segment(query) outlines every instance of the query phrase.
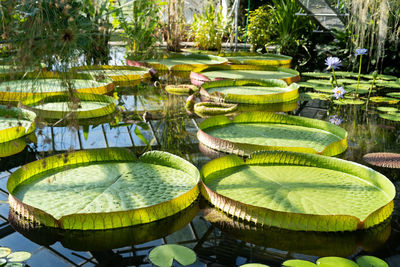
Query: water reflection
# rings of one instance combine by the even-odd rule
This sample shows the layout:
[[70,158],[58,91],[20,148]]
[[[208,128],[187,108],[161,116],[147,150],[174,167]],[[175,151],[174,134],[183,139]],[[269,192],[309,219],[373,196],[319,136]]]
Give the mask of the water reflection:
[[234,219],[214,208],[209,208],[205,210],[205,219],[209,221],[216,227],[233,238],[254,244],[260,246],[286,251],[293,253],[299,253],[307,255],[324,256],[336,256],[347,257],[362,249],[369,252],[379,249],[389,238],[391,231],[390,219],[386,221],[378,226],[366,231],[344,232],[331,233],[319,232],[293,231],[271,227],[262,227],[258,226]]
[[198,203],[196,200],[191,206],[180,212],[167,218],[150,223],[129,227],[104,230],[69,230],[46,227],[36,225],[29,221],[22,218],[17,214],[10,210],[8,218],[12,227],[27,238],[40,245],[49,246],[59,241],[65,247],[73,250],[82,251],[98,251],[105,250],[127,246],[140,244],[161,238],[177,231],[186,226],[196,215],[199,209]]

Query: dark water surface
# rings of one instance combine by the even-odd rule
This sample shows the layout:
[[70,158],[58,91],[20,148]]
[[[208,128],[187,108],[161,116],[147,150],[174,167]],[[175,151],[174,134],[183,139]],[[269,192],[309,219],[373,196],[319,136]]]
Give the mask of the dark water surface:
[[[147,255],[152,248],[159,245],[176,243],[191,247],[199,258],[194,266],[235,266],[251,262],[263,263],[272,266],[279,266],[285,260],[295,258],[314,261],[321,256],[339,256],[354,259],[361,255],[374,255],[388,262],[390,266],[400,266],[400,237],[399,196],[395,201],[395,210],[390,220],[368,231],[359,231],[351,233],[330,233],[298,232],[272,228],[262,228],[233,219],[211,207],[201,198],[190,207],[176,215],[154,223],[121,229],[102,231],[57,231],[53,229],[36,229],[27,222],[22,222],[12,215],[8,218],[9,208],[8,204],[0,204],[0,245],[8,247],[13,251],[25,250],[30,252],[34,255],[26,263],[31,266],[151,266],[147,260]],[[183,157],[200,167],[209,160],[199,152],[196,136],[197,126],[202,119],[189,116],[184,109],[185,97],[169,95],[162,90],[162,85],[150,83],[129,88],[117,88],[119,105],[123,107],[117,127],[113,126],[116,122],[115,117],[110,119],[111,124],[104,121],[97,125],[74,127],[52,127],[44,126],[36,130],[38,141],[36,145],[31,144],[21,153],[1,160],[0,173],[0,200],[7,200],[6,182],[9,175],[18,167],[27,162],[55,153],[83,149],[114,147],[129,147],[139,154],[146,150],[146,143],[143,138],[155,148],[167,151]],[[288,113],[327,121],[333,115],[340,116],[343,120],[342,126],[349,132],[349,149],[339,157],[364,164],[361,156],[371,152],[400,152],[400,124],[379,118],[374,106],[370,105],[367,113],[364,106],[343,105],[338,108],[324,101],[315,100],[307,102],[300,101],[298,108]],[[393,171],[384,172],[399,189],[399,174]],[[168,83],[182,83],[182,80],[171,78]],[[145,113],[146,122],[138,119]]]

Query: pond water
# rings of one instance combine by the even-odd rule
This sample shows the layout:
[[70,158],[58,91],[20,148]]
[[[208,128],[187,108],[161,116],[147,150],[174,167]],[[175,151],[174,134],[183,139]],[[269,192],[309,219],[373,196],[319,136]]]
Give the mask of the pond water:
[[[161,221],[139,226],[107,231],[63,232],[46,229],[39,229],[27,231],[28,223],[20,223],[12,216],[8,218],[9,205],[5,203],[0,204],[0,246],[7,246],[13,251],[21,250],[31,252],[33,256],[26,262],[31,266],[151,266],[147,260],[147,255],[152,248],[159,245],[177,243],[193,248],[197,255],[197,262],[192,266],[235,266],[251,262],[263,263],[272,266],[279,266],[284,260],[294,258],[314,261],[321,256],[340,256],[354,259],[360,255],[374,255],[388,262],[390,266],[400,266],[400,229],[399,196],[395,200],[395,210],[392,217],[384,223],[368,231],[359,231],[352,233],[327,233],[299,232],[270,228],[264,228],[234,220],[210,206],[201,198],[183,212]],[[188,115],[185,110],[185,97],[169,95],[161,88],[166,84],[186,83],[190,81],[172,77],[159,83],[145,83],[129,88],[117,88],[119,106],[123,107],[119,121],[113,117],[107,122],[76,127],[68,126],[41,126],[36,130],[37,144],[31,144],[21,153],[0,160],[0,200],[7,200],[6,182],[9,175],[18,167],[26,163],[53,153],[84,149],[114,147],[129,147],[139,154],[147,150],[147,143],[155,149],[159,149],[173,153],[187,159],[199,168],[210,159],[200,153],[196,136],[197,126],[202,119]],[[349,134],[349,149],[339,157],[364,164],[361,157],[368,152],[400,152],[400,124],[380,118],[375,106],[370,104],[367,112],[364,105],[334,105],[329,102],[320,100],[299,101],[297,109],[287,113],[328,121],[334,114],[343,121],[340,126],[345,128]],[[399,174],[393,171],[384,172],[399,189]],[[147,121],[140,121],[139,116],[144,116]]]

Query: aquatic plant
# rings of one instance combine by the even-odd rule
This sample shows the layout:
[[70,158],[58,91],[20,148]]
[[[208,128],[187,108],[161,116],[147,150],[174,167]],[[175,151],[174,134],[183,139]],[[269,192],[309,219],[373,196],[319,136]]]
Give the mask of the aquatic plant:
[[333,97],[337,98],[335,99],[343,98],[344,94],[348,93],[346,92],[347,91],[342,88],[344,87],[336,87],[332,90],[333,94],[334,92]]
[[356,95],[358,95],[359,84],[360,80],[362,64],[362,56],[366,54],[368,50],[363,48],[359,48],[355,50],[355,57],[360,56],[359,69],[357,81],[356,91]]

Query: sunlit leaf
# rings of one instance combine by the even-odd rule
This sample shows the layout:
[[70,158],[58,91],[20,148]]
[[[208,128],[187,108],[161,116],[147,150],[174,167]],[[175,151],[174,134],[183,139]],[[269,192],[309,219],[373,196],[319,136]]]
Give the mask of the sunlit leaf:
[[17,251],[19,252],[14,252],[8,255],[7,257],[7,261],[10,262],[22,262],[27,260],[31,257],[31,253],[23,251]]
[[389,266],[386,262],[381,259],[377,258],[378,257],[363,255],[365,256],[358,257],[356,261],[360,267],[389,267]]
[[317,265],[311,262],[303,260],[295,259],[291,260],[288,260],[282,263],[282,266],[289,267],[313,267],[317,266]]
[[280,151],[260,151],[253,154],[245,161],[240,157],[232,155],[215,159],[202,166],[201,173],[203,182],[201,193],[212,204],[218,208],[236,218],[265,226],[270,226],[293,230],[312,231],[354,231],[359,229],[368,228],[380,223],[390,216],[393,210],[393,200],[395,193],[394,185],[383,175],[371,169],[361,165],[335,158],[311,154]]
[[11,250],[9,248],[5,247],[0,247],[0,258],[1,258],[5,257],[11,253]]
[[339,257],[324,257],[317,260],[317,266],[326,267],[339,267],[337,266],[344,267],[358,267],[358,264],[357,264],[353,261],[343,258]]
[[150,252],[149,257],[150,260],[154,265],[162,267],[168,267],[172,266],[174,260],[184,266],[187,266],[194,263],[196,260],[196,255],[194,251],[189,248],[180,245],[172,244],[168,244],[166,245],[162,245],[155,248]]

